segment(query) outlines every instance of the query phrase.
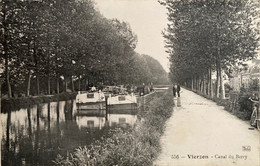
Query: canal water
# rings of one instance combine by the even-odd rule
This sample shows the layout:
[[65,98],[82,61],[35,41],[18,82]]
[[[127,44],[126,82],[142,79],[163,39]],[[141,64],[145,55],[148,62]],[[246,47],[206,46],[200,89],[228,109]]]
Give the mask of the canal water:
[[133,126],[137,120],[136,110],[111,110],[106,114],[105,110],[78,110],[76,107],[75,101],[72,100],[68,101],[54,102],[35,105],[29,108],[12,111],[5,113],[1,113],[1,160],[2,165],[27,165],[31,166],[40,165],[53,165],[52,159],[53,161],[58,154],[65,156],[71,152],[73,152],[76,147],[89,145],[103,136],[110,130],[117,127],[127,128]]

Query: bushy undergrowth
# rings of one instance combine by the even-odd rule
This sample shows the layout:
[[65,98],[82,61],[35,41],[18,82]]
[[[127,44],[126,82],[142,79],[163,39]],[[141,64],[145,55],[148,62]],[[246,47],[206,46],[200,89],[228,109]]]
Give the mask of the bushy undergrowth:
[[[232,105],[232,101],[231,101],[227,99],[222,99],[214,97],[215,98],[210,98],[210,97],[199,92],[193,91],[194,92],[208,99],[212,100],[218,104],[216,105],[224,106],[224,109],[229,112],[232,112],[234,115],[243,120],[250,120],[251,115],[253,110],[252,109],[252,103],[249,99],[249,97],[252,95],[249,93],[242,92],[238,94],[238,99],[235,104]],[[232,108],[233,106],[234,108]],[[233,109],[233,111],[231,110]]]
[[[227,99],[218,99],[214,98],[213,101],[214,101],[219,105],[224,106],[225,110],[233,113],[234,115],[243,120],[250,120],[251,115],[253,110],[252,111],[252,106],[253,106],[251,101],[249,100],[250,94],[245,94],[240,93],[239,95],[238,93],[238,99],[234,104],[234,102]],[[232,103],[232,102],[233,102],[233,106]]]
[[160,151],[160,137],[163,133],[165,125],[166,120],[171,116],[173,109],[172,110],[173,102],[170,91],[168,91],[164,94],[156,95],[149,101],[149,105],[146,105],[147,109],[146,112],[142,118],[143,120],[137,122],[134,128],[127,130],[123,130],[119,128],[111,131],[109,135],[94,143],[86,147],[81,147],[75,150],[75,152],[70,154],[69,156],[63,157],[59,155],[54,162],[56,166],[57,165],[62,165],[93,166],[99,165],[100,166],[110,166],[115,165],[119,166],[130,165],[144,166],[151,165],[158,155]]

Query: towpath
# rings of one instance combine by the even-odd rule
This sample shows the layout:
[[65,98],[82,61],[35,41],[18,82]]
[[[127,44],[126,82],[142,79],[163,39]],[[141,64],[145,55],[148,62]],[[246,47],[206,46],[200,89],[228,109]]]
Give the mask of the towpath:
[[224,110],[224,108],[216,105],[213,101],[208,100],[188,90],[183,90],[181,97],[182,107],[174,107],[174,111],[172,117],[167,121],[165,132],[161,139],[162,151],[158,159],[153,164],[157,166],[260,166],[260,133],[255,128],[253,131],[248,123],[239,119],[233,115]]

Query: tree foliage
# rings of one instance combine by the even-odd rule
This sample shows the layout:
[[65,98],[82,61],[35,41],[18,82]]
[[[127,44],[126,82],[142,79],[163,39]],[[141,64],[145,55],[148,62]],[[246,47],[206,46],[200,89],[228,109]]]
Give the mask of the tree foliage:
[[[34,0],[0,0],[0,36],[1,40],[0,45],[0,53],[1,65],[5,71],[0,76],[5,78],[5,82],[2,87],[4,92],[10,97],[14,94],[22,93],[28,95],[50,94],[56,92],[65,91],[69,88],[72,90],[82,90],[86,88],[88,83],[99,84],[123,84],[127,83],[138,84],[145,81],[146,82],[156,81],[152,75],[146,75],[150,71],[144,58],[137,57],[134,50],[137,43],[137,37],[133,32],[129,24],[125,22],[114,19],[111,20],[104,17],[98,12],[92,0],[69,0],[65,1],[61,0]],[[143,64],[135,59],[141,60]]]
[[[210,84],[212,71],[216,71],[218,74],[216,84],[218,93],[218,85],[223,85],[222,76],[222,70],[225,70],[243,61],[256,57],[259,40],[258,20],[259,14],[259,2],[252,0],[200,0],[177,0],[173,1],[169,0],[159,1],[163,5],[168,9],[168,18],[169,22],[168,27],[163,34],[166,40],[166,45],[167,51],[170,55],[170,61],[171,65],[170,70],[170,77],[173,82],[179,82],[192,84],[195,80],[199,80],[199,89],[205,82],[204,89],[206,89],[206,84]],[[222,91],[224,86],[220,86]]]

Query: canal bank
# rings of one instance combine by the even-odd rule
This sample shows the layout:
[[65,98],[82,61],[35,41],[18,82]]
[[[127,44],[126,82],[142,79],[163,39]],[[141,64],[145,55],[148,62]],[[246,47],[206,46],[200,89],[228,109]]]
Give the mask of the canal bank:
[[160,152],[160,137],[163,133],[166,121],[171,116],[173,109],[173,103],[171,90],[170,89],[163,92],[158,92],[139,99],[146,99],[145,104],[139,106],[138,113],[141,118],[136,123],[133,128],[128,128],[128,130],[123,130],[119,128],[111,131],[112,134],[108,137],[104,137],[104,138],[88,146],[75,149],[75,152],[70,154],[66,156],[59,155],[54,162],[57,165],[152,165],[152,163],[156,158]]
[[105,110],[89,110],[95,114],[81,114],[77,108],[75,100],[66,100],[68,101],[63,101],[37,104],[29,107],[11,111],[9,111],[0,115],[1,119],[2,142],[1,155],[2,165],[37,165],[42,166],[49,165],[53,165],[53,161],[59,153],[60,154],[66,157],[66,154],[74,152],[75,148],[79,147],[83,147],[101,139],[104,136],[108,136],[110,131],[116,128],[132,128],[137,120],[137,113],[126,110],[122,110],[121,112],[110,110],[107,116],[101,112]]
[[[163,108],[161,100],[168,101],[165,99],[166,90],[150,94],[143,97],[145,104],[139,104],[138,110],[129,110],[119,109],[115,111],[111,110],[106,114],[100,110],[88,110],[87,114],[83,114],[76,108],[76,101],[71,99],[64,101],[41,103],[22,108],[12,110],[12,111],[1,112],[2,150],[1,148],[2,165],[37,165],[41,166],[48,165],[53,165],[53,161],[56,159],[58,154],[66,158],[67,154],[73,153],[79,147],[93,147],[97,148],[98,146],[116,148],[108,150],[111,156],[115,157],[111,152],[115,150],[116,155],[121,153],[121,149],[123,148],[122,152],[127,153],[126,149],[136,149],[138,155],[145,154],[146,157],[145,162],[155,157],[160,148],[156,140],[160,135],[157,130],[153,125],[153,121],[159,121],[163,125],[161,115],[156,118],[157,114],[152,112],[157,109],[159,114],[161,111],[163,116],[170,110],[159,111]],[[131,143],[125,147],[120,143],[118,146],[115,146],[113,141],[118,139],[116,138],[132,142],[131,139],[134,139],[135,144]],[[139,163],[145,159],[137,159],[132,162]],[[142,141],[141,145],[142,149],[135,147]],[[145,151],[140,150],[145,149]]]
[[67,93],[63,93],[52,95],[34,96],[27,97],[13,98],[5,99],[1,99],[1,110],[2,112],[6,112],[10,110],[16,110],[21,108],[25,108],[29,107],[33,105],[44,103],[54,102],[70,100],[74,100],[76,97],[77,93],[75,92],[65,92]]

